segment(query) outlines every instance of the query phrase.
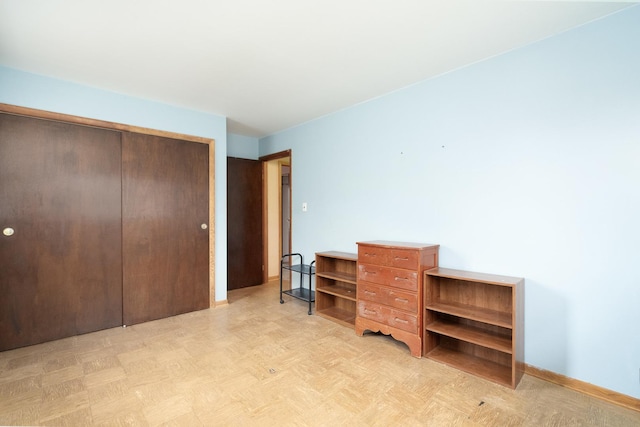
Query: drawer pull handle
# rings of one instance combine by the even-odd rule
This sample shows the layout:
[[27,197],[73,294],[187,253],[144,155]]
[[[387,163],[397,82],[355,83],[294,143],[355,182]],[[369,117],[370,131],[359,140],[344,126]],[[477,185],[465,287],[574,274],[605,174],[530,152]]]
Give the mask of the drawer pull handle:
[[376,257],[376,254],[374,253],[365,253],[365,256],[372,257]]
[[364,310],[365,315],[366,314],[374,314],[374,315],[378,313],[374,310],[370,310],[366,308]]
[[375,271],[367,271],[365,269],[364,273],[366,274],[375,275],[378,273]]
[[403,261],[407,261],[410,259],[407,257],[402,257],[396,256],[393,258],[397,261],[399,260]]
[[376,292],[365,289],[364,292],[365,294],[370,295],[374,295],[375,297],[376,293]]
[[395,276],[395,281],[405,281],[409,280],[409,279],[405,277],[401,277]]
[[407,324],[408,322],[407,320],[399,318],[396,317],[395,320],[397,322],[403,323]]
[[408,299],[402,298],[397,297],[397,298],[394,299],[398,302],[404,303],[408,303]]

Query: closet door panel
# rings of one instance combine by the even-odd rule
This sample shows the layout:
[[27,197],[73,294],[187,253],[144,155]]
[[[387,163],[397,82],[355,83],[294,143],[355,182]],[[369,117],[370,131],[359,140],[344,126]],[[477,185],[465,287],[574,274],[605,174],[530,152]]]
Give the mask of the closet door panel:
[[0,234],[0,351],[122,325],[121,234],[121,149],[119,132],[0,113],[0,229],[13,229],[13,235]]
[[206,308],[209,304],[209,230],[208,145],[156,136],[128,133],[124,133],[122,158],[123,220],[123,312],[124,324],[133,324]]

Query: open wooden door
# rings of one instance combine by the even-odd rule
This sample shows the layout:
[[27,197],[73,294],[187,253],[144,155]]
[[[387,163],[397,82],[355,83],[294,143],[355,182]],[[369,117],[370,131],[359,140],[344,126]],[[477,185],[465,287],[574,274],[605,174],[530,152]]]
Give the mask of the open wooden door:
[[227,289],[230,290],[263,284],[263,250],[262,185],[263,179],[262,162],[254,160],[227,157],[227,220],[228,282]]

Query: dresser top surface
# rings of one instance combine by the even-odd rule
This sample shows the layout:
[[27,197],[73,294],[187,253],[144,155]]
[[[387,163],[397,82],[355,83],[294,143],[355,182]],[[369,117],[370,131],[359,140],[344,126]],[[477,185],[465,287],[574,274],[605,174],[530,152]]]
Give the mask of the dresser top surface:
[[367,245],[384,247],[393,248],[408,248],[415,249],[434,248],[438,248],[439,244],[418,243],[412,242],[384,241],[386,240],[376,240],[374,241],[357,242],[358,245]]

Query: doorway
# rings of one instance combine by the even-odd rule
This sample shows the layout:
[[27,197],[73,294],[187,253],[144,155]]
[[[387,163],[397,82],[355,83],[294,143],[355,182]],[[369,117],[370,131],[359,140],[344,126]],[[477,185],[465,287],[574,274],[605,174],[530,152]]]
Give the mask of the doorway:
[[291,204],[290,165],[281,163],[279,165],[280,172],[279,173],[281,185],[280,198],[281,235],[281,245],[280,256],[291,252]]
[[263,168],[265,172],[263,206],[264,229],[265,233],[263,234],[265,251],[264,255],[266,268],[264,274],[264,282],[279,279],[280,271],[280,260],[283,254],[290,253],[292,237],[291,228],[291,207],[292,179],[291,150],[281,152],[259,158],[263,163]]

